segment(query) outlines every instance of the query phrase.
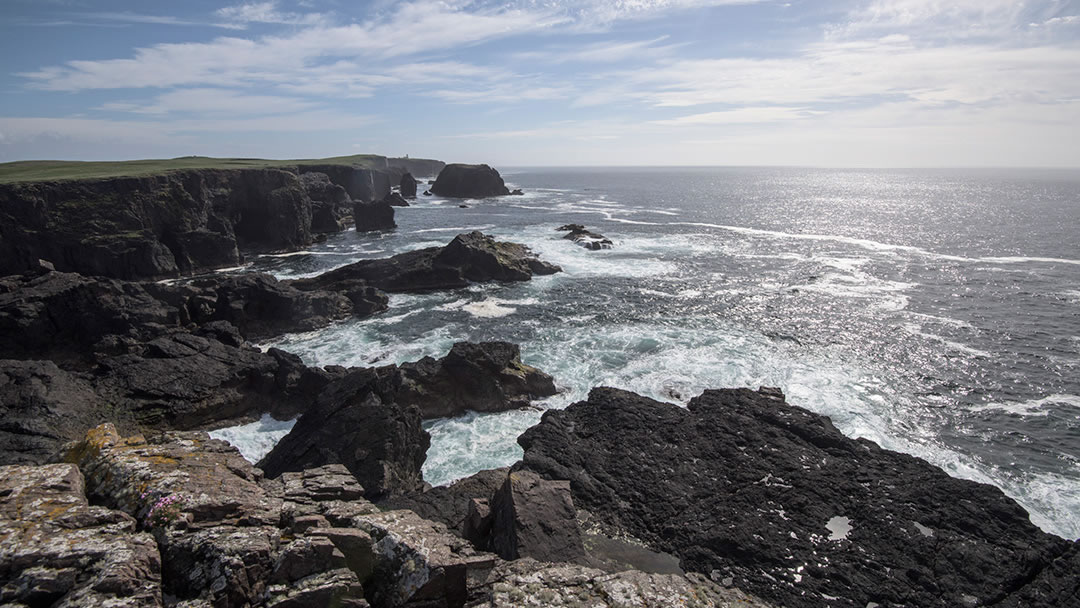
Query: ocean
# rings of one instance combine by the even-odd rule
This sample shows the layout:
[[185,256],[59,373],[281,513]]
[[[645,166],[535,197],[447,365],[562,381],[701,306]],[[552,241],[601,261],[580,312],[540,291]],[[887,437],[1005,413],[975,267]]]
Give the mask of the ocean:
[[[465,201],[424,196],[396,213],[397,231],[379,234],[341,233],[305,252],[259,257],[248,268],[286,278],[309,276],[352,262],[447,243],[458,233],[474,230],[525,244],[565,272],[525,283],[478,285],[465,290],[419,295],[393,295],[386,313],[268,342],[297,354],[309,365],[380,365],[443,356],[455,341],[507,340],[521,344],[523,360],[553,375],[562,392],[529,410],[429,421],[433,439],[423,475],[435,485],[515,461],[522,455],[515,438],[550,408],[563,408],[602,384],[626,389],[681,405],[707,388],[775,386],[784,390],[789,402],[828,416],[843,433],[926,459],[955,476],[996,485],[1027,508],[1037,526],[1066,538],[1080,535],[1080,172],[1043,170],[842,170],[779,168],[503,169],[509,188],[523,188],[525,196]],[[562,238],[556,227],[576,222],[613,240],[613,249],[592,252]],[[287,425],[266,421],[225,434],[240,445],[255,441],[287,432]]]

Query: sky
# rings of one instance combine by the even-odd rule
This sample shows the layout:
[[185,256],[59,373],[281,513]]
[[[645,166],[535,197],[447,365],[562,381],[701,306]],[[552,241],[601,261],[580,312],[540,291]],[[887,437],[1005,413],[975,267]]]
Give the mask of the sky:
[[521,0],[494,2],[483,0],[275,0],[242,2],[122,0],[1,0],[0,19],[0,162],[31,159],[111,160],[199,155],[226,157],[306,158],[368,153],[514,166],[619,165],[785,165],[840,167],[1080,167],[1080,0],[787,0]]

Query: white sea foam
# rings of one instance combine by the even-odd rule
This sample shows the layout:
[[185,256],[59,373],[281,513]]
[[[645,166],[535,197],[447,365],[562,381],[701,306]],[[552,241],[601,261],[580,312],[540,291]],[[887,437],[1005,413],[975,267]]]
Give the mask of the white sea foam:
[[264,414],[259,421],[247,424],[224,428],[208,432],[211,438],[223,440],[229,443],[238,449],[243,457],[253,464],[258,462],[276,446],[279,441],[292,430],[296,420],[280,421],[276,420],[268,414]]
[[494,298],[490,298],[480,302],[471,302],[462,307],[463,309],[476,317],[485,318],[498,318],[508,316],[516,312],[516,308],[504,306],[502,301]]
[[991,403],[970,408],[971,412],[994,411],[1000,411],[1023,416],[1034,416],[1043,417],[1049,414],[1050,406],[1058,406],[1065,405],[1080,409],[1080,396],[1061,394],[1055,394],[1043,398],[1019,402],[1009,402]]
[[989,358],[994,357],[991,353],[951,340],[936,334],[924,331],[921,325],[914,323],[904,323],[901,326],[905,331],[913,335],[923,337],[943,345],[954,351],[980,357]]
[[495,227],[493,226],[495,225],[487,224],[488,225],[456,227],[436,228],[422,229],[410,231],[413,234],[446,232],[463,233],[468,232],[489,230]]

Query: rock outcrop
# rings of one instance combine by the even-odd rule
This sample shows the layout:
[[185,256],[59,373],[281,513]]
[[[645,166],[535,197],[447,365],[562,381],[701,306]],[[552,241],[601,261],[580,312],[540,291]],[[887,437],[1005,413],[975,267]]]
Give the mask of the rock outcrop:
[[300,174],[300,182],[311,201],[312,209],[311,229],[313,233],[331,233],[340,232],[347,229],[350,224],[352,209],[351,199],[344,187],[333,183],[326,173],[310,172]]
[[488,547],[501,557],[508,560],[530,557],[539,561],[557,561],[572,562],[585,560],[585,551],[581,534],[576,519],[576,511],[570,493],[569,481],[545,481],[535,473],[528,471],[510,472],[502,487],[489,500],[489,514],[487,519],[479,512],[474,530],[489,529]]
[[458,415],[468,411],[493,412],[528,407],[532,400],[555,395],[556,389],[552,377],[534,367],[521,363],[519,345],[503,342],[470,343],[460,342],[454,345],[446,356],[438,360],[428,357],[414,363],[400,365],[401,383],[394,396],[397,403],[419,407],[424,418],[434,418]]
[[561,271],[559,267],[540,261],[527,247],[514,243],[498,241],[479,232],[458,235],[446,248],[429,248],[400,254],[387,259],[363,260],[313,278],[294,281],[292,285],[303,290],[315,289],[346,292],[359,286],[368,286],[389,292],[418,292],[467,287],[471,282],[500,281],[528,281],[534,275],[546,275]]
[[577,224],[569,224],[560,227],[555,230],[560,231],[567,231],[568,233],[563,238],[573,241],[584,248],[591,250],[611,249],[614,243],[609,239],[600,234],[589,231],[583,225]]
[[405,173],[401,179],[399,187],[401,196],[408,199],[415,199],[417,195],[417,181],[411,173]]
[[356,232],[365,232],[389,230],[396,228],[396,223],[394,219],[394,207],[384,199],[374,202],[355,202],[353,209]]
[[870,441],[846,439],[826,418],[787,404],[778,389],[705,391],[684,409],[614,389],[600,388],[566,410],[546,412],[541,423],[518,438],[525,451],[521,467],[551,479],[569,479],[576,506],[589,510],[606,525],[680,557],[684,568],[723,580],[785,606],[851,605],[1005,605],[1050,606],[1077,602],[1074,582],[1063,591],[1059,575],[1076,545],[1043,532],[1030,523],[1027,513],[995,487],[954,478],[922,460],[880,448]]
[[459,198],[482,198],[506,195],[510,193],[498,171],[485,164],[477,165],[455,164],[448,164],[439,174],[430,190],[434,195]]
[[406,207],[410,206],[408,202],[403,195],[397,192],[391,192],[380,201],[394,207]]
[[330,383],[321,393],[313,406],[300,417],[293,428],[259,464],[269,477],[329,464],[341,464],[356,476],[371,499],[417,490],[423,485],[421,469],[431,437],[422,429],[420,408],[395,404],[393,396],[399,384],[396,367],[370,369],[355,369]]
[[25,606],[158,608],[163,605],[161,592],[162,566],[154,538],[148,533],[135,533],[136,521],[125,513],[99,506],[90,506],[84,492],[84,479],[78,468],[70,464],[55,464],[44,466],[0,466],[0,603],[6,606]]

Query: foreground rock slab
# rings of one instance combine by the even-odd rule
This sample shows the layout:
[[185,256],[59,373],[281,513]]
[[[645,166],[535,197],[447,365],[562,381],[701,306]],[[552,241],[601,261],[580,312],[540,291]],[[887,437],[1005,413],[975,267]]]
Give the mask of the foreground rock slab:
[[623,391],[594,388],[588,400],[545,414],[541,423],[518,438],[525,451],[522,467],[550,479],[569,479],[575,503],[608,525],[680,557],[683,568],[734,584],[765,599],[789,606],[865,606],[869,604],[923,606],[1008,605],[1053,606],[1077,604],[1076,585],[1058,578],[1076,545],[1037,529],[1019,505],[992,486],[956,479],[920,459],[882,449],[870,441],[846,439],[826,418],[787,404],[778,389],[705,391],[684,409]]
[[43,466],[0,466],[0,603],[6,606],[111,607],[158,607],[162,605],[161,584],[161,564],[154,538],[148,534],[135,532],[136,520],[124,513],[99,506],[90,506],[84,494],[84,480],[78,468],[69,463]]

